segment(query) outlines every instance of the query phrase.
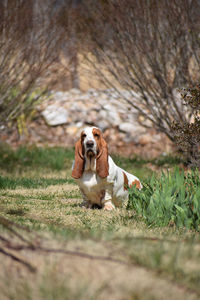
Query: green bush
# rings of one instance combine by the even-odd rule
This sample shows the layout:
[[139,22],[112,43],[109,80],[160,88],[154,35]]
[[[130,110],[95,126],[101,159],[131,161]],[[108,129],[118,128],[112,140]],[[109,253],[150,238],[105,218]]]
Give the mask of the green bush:
[[129,191],[129,201],[126,209],[133,209],[138,217],[142,217],[146,224],[150,226],[162,226],[175,225],[179,227],[193,228],[199,231],[200,219],[200,182],[198,169],[186,174],[178,168],[173,171],[166,174],[162,173],[161,177],[158,179],[153,176],[148,182],[143,183],[143,188],[140,192],[133,186]]

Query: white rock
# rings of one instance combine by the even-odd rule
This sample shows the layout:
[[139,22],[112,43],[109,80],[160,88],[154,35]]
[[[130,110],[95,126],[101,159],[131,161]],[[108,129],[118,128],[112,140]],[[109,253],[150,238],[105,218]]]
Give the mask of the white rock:
[[104,131],[111,126],[109,124],[106,120],[100,120],[95,122],[97,123],[95,125],[103,131]]
[[100,118],[103,119],[107,119],[108,115],[106,111],[104,110],[100,110],[99,113]]
[[121,123],[121,119],[118,112],[114,106],[110,104],[105,104],[103,108],[105,109],[100,112],[100,114],[101,116],[109,121],[109,123],[115,126],[119,125]]
[[53,105],[49,105],[42,113],[42,115],[47,123],[48,125],[53,126],[59,125],[67,123],[68,119],[68,113],[66,109],[62,107],[60,107]]
[[116,111],[109,111],[108,116],[109,119],[111,124],[115,126],[116,126],[120,125],[121,121],[121,119],[119,115]]
[[85,126],[84,125],[84,123],[80,121],[81,122],[77,122],[76,125],[78,128]]
[[135,131],[135,126],[133,124],[126,122],[122,123],[119,125],[119,130],[123,132],[129,133],[133,133],[131,132]]
[[73,126],[68,126],[65,130],[66,134],[69,135],[74,136],[72,137],[76,136],[77,136],[77,135],[79,128],[76,126],[71,125]]
[[72,88],[69,92],[71,94],[80,95],[81,93],[81,91],[80,90],[76,88]]

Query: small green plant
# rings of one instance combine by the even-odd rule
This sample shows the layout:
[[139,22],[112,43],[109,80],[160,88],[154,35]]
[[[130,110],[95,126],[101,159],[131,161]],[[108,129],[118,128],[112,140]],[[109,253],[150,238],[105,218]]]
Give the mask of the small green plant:
[[153,176],[149,182],[143,183],[143,187],[142,191],[139,191],[134,187],[129,190],[129,201],[126,209],[132,209],[135,211],[136,215],[142,217],[146,224],[152,226],[162,226],[175,225],[179,227],[193,228],[199,231],[200,219],[200,185],[199,172],[196,170],[186,174],[181,170],[177,168],[172,172],[165,174],[163,172],[159,180]]

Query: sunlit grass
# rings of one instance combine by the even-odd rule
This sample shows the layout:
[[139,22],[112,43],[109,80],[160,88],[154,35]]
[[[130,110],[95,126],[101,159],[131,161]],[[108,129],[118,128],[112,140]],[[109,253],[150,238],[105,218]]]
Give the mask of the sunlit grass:
[[[19,264],[0,254],[1,264],[0,274],[2,299],[40,299],[118,299],[161,299],[161,295],[166,295],[162,299],[177,298],[171,296],[176,295],[178,299],[198,299],[200,292],[200,278],[199,274],[200,264],[200,236],[195,230],[178,229],[174,226],[169,225],[163,227],[149,228],[145,221],[136,215],[133,209],[128,210],[124,207],[110,212],[105,212],[99,209],[86,209],[81,206],[81,195],[77,186],[70,176],[73,153],[73,149],[46,149],[28,148],[22,150],[3,152],[0,161],[1,174],[0,181],[0,215],[31,230],[30,234],[17,229],[24,237],[34,243],[40,241],[44,248],[58,249],[91,255],[92,259],[65,254],[26,250],[18,253],[32,263],[37,269],[36,273],[32,274]],[[148,166],[149,162],[119,157],[114,157],[117,164],[138,176],[144,179],[154,174]],[[0,235],[12,239],[17,243],[22,242],[0,226]],[[108,257],[117,261],[101,260],[101,257]],[[165,165],[170,165],[169,160]],[[56,155],[60,156],[57,161]]]

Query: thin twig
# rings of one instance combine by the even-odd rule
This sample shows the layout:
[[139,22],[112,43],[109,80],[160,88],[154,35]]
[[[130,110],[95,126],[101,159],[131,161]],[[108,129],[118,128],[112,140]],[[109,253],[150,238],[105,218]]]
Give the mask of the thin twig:
[[37,269],[32,265],[28,262],[22,258],[20,258],[17,256],[9,252],[3,248],[0,247],[0,253],[1,253],[20,263],[24,265],[24,266],[28,268],[28,270],[32,272],[36,272]]
[[92,255],[87,253],[76,251],[67,250],[61,249],[54,249],[42,247],[38,246],[36,249],[43,252],[54,253],[61,253],[73,256],[77,256],[79,257],[88,259],[93,260],[99,260],[112,262],[121,264],[125,265],[129,265],[128,262],[118,259],[113,258],[109,256],[104,256]]

